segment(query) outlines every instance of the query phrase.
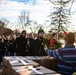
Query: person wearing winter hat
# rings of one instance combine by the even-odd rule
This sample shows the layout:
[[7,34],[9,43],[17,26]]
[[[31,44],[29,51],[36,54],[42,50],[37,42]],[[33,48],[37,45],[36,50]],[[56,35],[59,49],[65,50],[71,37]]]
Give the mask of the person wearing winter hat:
[[37,39],[36,39],[31,43],[30,48],[30,53],[29,51],[30,54],[28,55],[35,56],[46,56],[46,52],[45,52],[43,44],[42,44],[44,36],[44,31],[41,27],[38,31],[38,35]]
[[66,34],[64,38],[65,42],[65,45],[72,44],[74,44],[75,40],[75,34],[71,32],[67,34]]
[[38,35],[40,33],[44,33],[44,31],[41,27],[38,31]]
[[58,66],[57,64],[58,68],[58,72],[62,74],[63,75],[72,75],[76,70],[76,49],[74,45],[75,39],[75,34],[71,32],[67,33],[69,34],[66,34],[64,38],[65,42],[65,46],[62,48],[60,48],[56,50],[46,50],[46,53],[50,56],[54,56],[52,57],[57,58],[58,62]]
[[38,31],[38,40],[39,38],[42,42],[43,41],[44,33],[44,31],[41,27]]

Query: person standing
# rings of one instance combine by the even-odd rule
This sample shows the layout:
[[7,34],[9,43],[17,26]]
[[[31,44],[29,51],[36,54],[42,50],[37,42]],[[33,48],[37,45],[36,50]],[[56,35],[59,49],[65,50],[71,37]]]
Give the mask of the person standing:
[[27,31],[23,30],[20,37],[16,38],[16,56],[26,56],[28,54],[26,53],[27,47],[27,41],[26,36],[26,32]]
[[2,39],[0,37],[0,65],[3,59],[2,53],[3,49]]
[[35,56],[46,56],[46,51],[45,53],[44,47],[42,43],[43,43],[44,34],[44,30],[41,28],[40,30],[39,28],[38,35],[37,39],[36,39],[31,43],[29,51],[30,54],[28,55]]
[[5,56],[5,47],[4,38],[1,37],[0,40],[0,52],[2,56]]
[[46,53],[50,56],[52,56],[58,60],[58,66],[57,64],[58,68],[58,72],[62,74],[63,75],[72,75],[75,71],[76,73],[76,49],[74,44],[75,40],[75,36],[74,33],[70,32],[67,34],[66,34],[64,38],[65,42],[65,46],[62,48],[56,49],[58,50],[52,50],[50,49],[46,50]]
[[10,43],[8,49],[7,56],[14,56],[15,55],[16,47],[16,42],[15,44],[16,37],[15,39],[14,35],[12,35],[10,41]]
[[11,43],[10,35],[6,35],[6,37],[5,35],[6,39],[4,39],[5,49],[5,54],[7,57],[8,53],[8,50],[9,46]]
[[31,43],[34,41],[33,37],[33,33],[30,33],[27,38],[27,55],[31,54],[29,52]]

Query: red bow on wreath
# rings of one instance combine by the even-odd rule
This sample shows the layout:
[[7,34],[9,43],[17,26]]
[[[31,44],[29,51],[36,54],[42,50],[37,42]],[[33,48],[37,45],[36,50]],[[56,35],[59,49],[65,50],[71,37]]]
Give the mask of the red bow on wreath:
[[55,40],[51,38],[50,39],[50,47],[54,46],[55,42]]
[[64,35],[68,34],[66,33],[68,32],[64,31]]

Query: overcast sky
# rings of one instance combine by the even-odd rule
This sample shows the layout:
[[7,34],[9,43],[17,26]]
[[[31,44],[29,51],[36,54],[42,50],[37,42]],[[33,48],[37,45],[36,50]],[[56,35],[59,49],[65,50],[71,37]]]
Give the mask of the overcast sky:
[[[35,0],[28,0],[28,2],[26,3],[27,0],[0,0],[1,1],[0,4],[0,20],[5,19],[5,20],[10,21],[11,25],[10,23],[9,29],[11,26],[12,25],[13,25],[12,28],[13,29],[17,27],[14,25],[12,24],[14,24],[18,21],[18,17],[21,13],[22,11],[29,12],[30,12],[30,19],[36,21],[37,21],[38,24],[44,24],[44,21],[48,19],[48,17],[47,17],[49,14],[50,10],[53,6],[53,4],[52,4],[47,0],[36,0],[36,2],[34,3]],[[73,15],[71,16],[72,18],[72,24],[76,26],[76,4],[74,1],[72,8],[71,7],[71,12],[73,12]]]

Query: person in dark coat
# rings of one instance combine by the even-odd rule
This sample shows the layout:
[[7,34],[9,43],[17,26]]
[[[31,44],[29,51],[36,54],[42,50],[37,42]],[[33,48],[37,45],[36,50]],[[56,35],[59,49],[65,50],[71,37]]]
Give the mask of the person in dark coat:
[[45,53],[44,47],[42,43],[43,43],[44,31],[45,30],[41,29],[38,31],[38,35],[37,39],[32,42],[30,48],[29,52],[30,54],[28,55],[35,56],[46,56],[46,51]]
[[5,49],[5,54],[7,57],[8,53],[8,49],[11,43],[10,36],[11,35],[7,35],[5,41],[4,39]]
[[31,54],[29,52],[31,43],[34,41],[33,37],[33,33],[30,33],[27,38],[27,55]]
[[16,42],[15,44],[16,39],[12,34],[10,42],[8,49],[7,55],[10,56],[14,56],[15,55],[16,47]]
[[26,53],[27,47],[26,48],[27,44],[26,33],[25,29],[24,32],[23,30],[21,36],[16,39],[16,56],[26,56],[28,54]]
[[2,62],[3,58],[2,54],[3,52],[3,48],[2,39],[0,37],[0,64]]

